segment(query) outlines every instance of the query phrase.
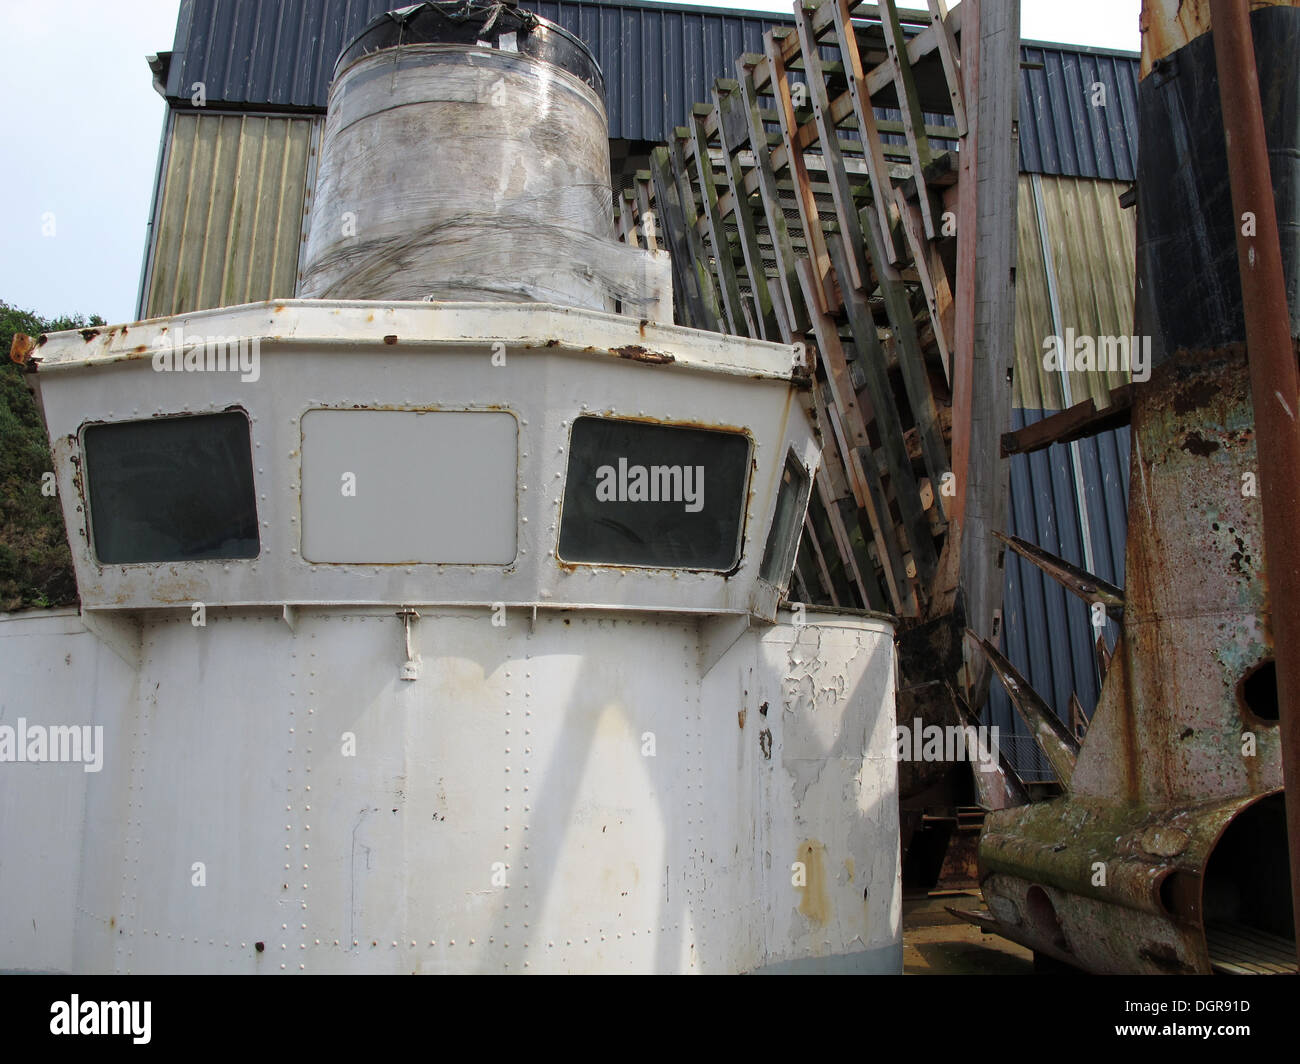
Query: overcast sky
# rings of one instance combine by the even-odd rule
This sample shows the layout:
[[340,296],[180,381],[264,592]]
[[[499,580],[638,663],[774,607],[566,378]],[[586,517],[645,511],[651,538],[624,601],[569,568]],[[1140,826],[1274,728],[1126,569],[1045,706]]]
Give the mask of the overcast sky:
[[[133,319],[165,106],[153,88],[144,56],[171,49],[180,0],[61,0],[57,3],[0,0],[0,40],[5,42],[4,62],[0,62],[0,117],[6,134],[0,193],[0,300],[48,317],[66,313],[100,314],[111,323]],[[1137,51],[1140,0],[1022,0],[1022,37]],[[789,0],[716,1],[698,6],[786,12],[792,8]]]

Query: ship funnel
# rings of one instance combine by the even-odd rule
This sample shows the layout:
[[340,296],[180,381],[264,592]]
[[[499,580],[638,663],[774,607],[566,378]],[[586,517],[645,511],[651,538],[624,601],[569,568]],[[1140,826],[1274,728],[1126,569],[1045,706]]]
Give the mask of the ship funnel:
[[603,74],[586,45],[558,25],[509,3],[421,3],[379,16],[345,47],[336,64],[321,147],[318,181],[298,295],[308,298],[556,303],[671,322],[670,266],[665,253],[648,253],[615,241]]

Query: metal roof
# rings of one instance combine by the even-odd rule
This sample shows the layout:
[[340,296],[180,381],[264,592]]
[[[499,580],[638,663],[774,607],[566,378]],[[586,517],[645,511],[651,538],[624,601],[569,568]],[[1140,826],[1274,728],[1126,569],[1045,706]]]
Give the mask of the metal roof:
[[[166,94],[175,107],[187,108],[196,82],[203,82],[208,109],[324,111],[333,64],[343,46],[375,16],[398,4],[399,0],[182,0],[173,52],[166,80]],[[693,103],[707,101],[715,77],[734,77],[734,61],[744,52],[762,51],[762,35],[768,29],[793,25],[792,15],[616,0],[524,0],[524,5],[576,34],[593,50],[605,74],[611,138],[656,141],[685,120]],[[1138,55],[1027,41],[1022,48],[1021,119],[1021,167],[1023,171],[1133,181],[1135,176]],[[1105,106],[1093,105],[1095,83],[1107,87]]]

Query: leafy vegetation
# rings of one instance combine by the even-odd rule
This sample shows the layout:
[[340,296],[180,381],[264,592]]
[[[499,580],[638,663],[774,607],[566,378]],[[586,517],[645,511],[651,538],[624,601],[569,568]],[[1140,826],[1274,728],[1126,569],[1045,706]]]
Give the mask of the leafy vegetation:
[[0,510],[0,610],[69,605],[77,602],[77,592],[62,514],[56,498],[42,493],[43,474],[52,469],[47,437],[34,400],[25,383],[22,369],[8,359],[15,332],[35,337],[44,332],[104,325],[102,317],[68,316],[46,320],[0,301]]

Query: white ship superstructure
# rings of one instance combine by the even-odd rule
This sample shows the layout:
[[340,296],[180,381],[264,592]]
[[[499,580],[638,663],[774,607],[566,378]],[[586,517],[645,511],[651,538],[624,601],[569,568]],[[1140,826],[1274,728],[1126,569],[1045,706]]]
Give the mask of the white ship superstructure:
[[[506,84],[527,124],[504,122],[489,141],[537,139],[603,115],[599,84],[573,74],[577,60],[526,45],[556,30],[533,16],[477,29],[472,42],[417,40],[419,20],[448,5],[421,5],[377,24],[337,71],[303,278],[312,298],[246,305],[44,338],[30,358],[78,579],[81,607],[0,617],[0,726],[92,728],[101,763],[47,757],[0,762],[0,969],[93,972],[566,972],[900,970],[901,946],[892,621],[883,615],[823,612],[784,601],[820,448],[800,401],[796,349],[672,326],[665,257],[613,244],[599,219],[552,226],[553,285],[525,236],[511,240],[466,201],[472,171],[483,202],[594,202],[561,172],[564,150],[499,166],[471,130],[475,113],[500,118],[491,93]],[[371,152],[388,152],[401,194],[368,220],[382,193]],[[421,177],[422,165],[459,183],[449,214]],[[475,245],[495,256],[471,286],[455,263],[474,260]],[[357,243],[332,235],[351,211]]]

